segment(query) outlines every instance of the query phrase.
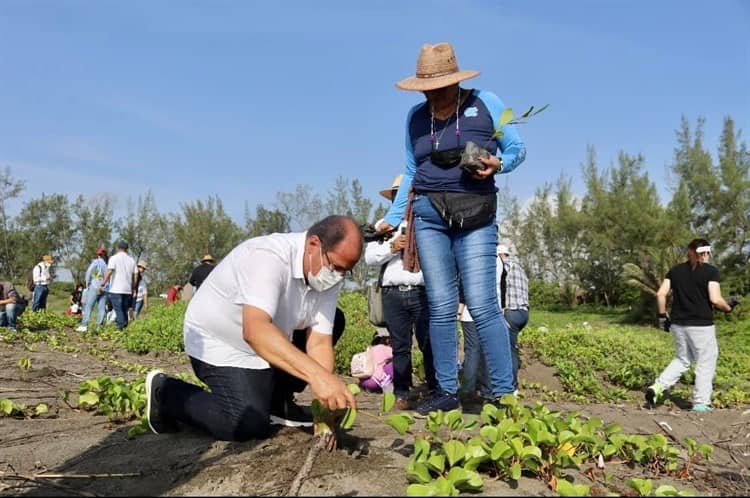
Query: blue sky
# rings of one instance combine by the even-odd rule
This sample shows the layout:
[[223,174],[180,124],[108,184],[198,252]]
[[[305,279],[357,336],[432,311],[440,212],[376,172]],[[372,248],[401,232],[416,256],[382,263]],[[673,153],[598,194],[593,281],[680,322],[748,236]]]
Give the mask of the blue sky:
[[706,117],[706,141],[714,155],[724,116],[731,115],[746,135],[750,132],[750,1],[503,1],[493,0],[268,2],[232,1],[66,1],[0,0],[0,167],[10,166],[14,176],[28,181],[24,200],[51,192],[91,195],[112,192],[122,210],[128,197],[136,198],[151,189],[161,212],[177,212],[180,203],[218,195],[231,216],[242,223],[245,203],[273,208],[277,192],[291,192],[301,183],[324,195],[338,177],[358,178],[373,201],[404,166],[403,133],[407,110],[423,95],[395,89],[394,82],[413,74],[422,43],[452,42],[461,68],[480,70],[481,75],[463,85],[492,91],[517,112],[549,102],[550,108],[520,128],[528,150],[526,162],[502,180],[523,201],[546,181],[554,182],[563,171],[573,179],[574,190],[582,195],[581,167],[588,145],[595,146],[600,167],[611,165],[620,150],[645,156],[647,168],[663,199],[669,197],[667,171],[676,144],[675,133],[683,114],[694,124],[698,116]]

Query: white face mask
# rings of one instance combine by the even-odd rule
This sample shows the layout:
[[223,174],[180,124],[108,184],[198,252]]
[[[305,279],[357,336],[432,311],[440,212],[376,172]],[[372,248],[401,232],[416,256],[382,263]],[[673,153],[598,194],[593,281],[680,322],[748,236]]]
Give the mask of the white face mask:
[[[320,258],[321,268],[317,275],[312,274],[311,270],[308,271],[307,278],[309,286],[320,293],[333,287],[343,280],[345,274],[331,269],[323,263],[322,246],[320,249]],[[310,253],[309,260],[310,269],[312,256]]]

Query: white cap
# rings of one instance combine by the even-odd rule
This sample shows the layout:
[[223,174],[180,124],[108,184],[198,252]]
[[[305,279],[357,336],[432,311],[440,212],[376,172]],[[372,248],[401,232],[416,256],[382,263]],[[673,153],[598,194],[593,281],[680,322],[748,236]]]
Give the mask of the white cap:
[[508,246],[502,244],[498,244],[497,247],[497,254],[510,254],[510,252]]
[[698,254],[706,252],[711,253],[711,246],[709,245],[705,246],[701,246],[696,248],[696,253],[698,253]]

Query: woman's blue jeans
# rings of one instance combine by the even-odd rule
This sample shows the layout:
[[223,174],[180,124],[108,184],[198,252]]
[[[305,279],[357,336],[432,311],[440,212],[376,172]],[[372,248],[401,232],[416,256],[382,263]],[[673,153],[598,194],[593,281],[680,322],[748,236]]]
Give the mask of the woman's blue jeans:
[[104,319],[106,315],[106,308],[105,310],[107,296],[106,292],[99,293],[97,288],[90,286],[87,291],[86,303],[84,309],[81,325],[83,326],[87,326],[90,320],[92,311],[96,305],[97,307],[97,325],[101,326],[104,322]]
[[498,304],[496,285],[496,255],[497,229],[494,218],[485,226],[469,230],[460,230],[449,228],[427,196],[416,194],[413,203],[415,233],[420,264],[425,281],[430,315],[430,339],[437,382],[441,390],[454,394],[458,391],[456,315],[459,299],[457,278],[460,271],[464,290],[465,303],[474,320],[482,349],[484,351],[493,398],[514,392],[509,335]]

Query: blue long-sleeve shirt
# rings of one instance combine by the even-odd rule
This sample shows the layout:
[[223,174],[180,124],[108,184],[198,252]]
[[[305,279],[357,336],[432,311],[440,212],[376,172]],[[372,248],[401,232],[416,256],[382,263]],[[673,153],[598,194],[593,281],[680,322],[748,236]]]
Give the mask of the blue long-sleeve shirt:
[[[86,286],[95,289],[99,289],[100,287],[107,269],[107,263],[101,258],[97,258],[91,262],[86,272],[85,277]],[[107,286],[108,288],[109,282]]]
[[[445,169],[433,164],[429,158],[434,145],[430,138],[430,110],[426,101],[411,108],[406,121],[406,165],[398,192],[385,219],[391,226],[398,226],[403,216],[411,186],[419,193],[436,191],[488,193],[497,191],[494,178],[476,180],[458,167]],[[458,116],[460,135],[456,134],[456,113],[445,121],[435,120],[435,134],[439,139],[439,151],[465,146],[469,140],[502,158],[503,168],[500,174],[512,172],[526,157],[526,148],[514,125],[505,125],[502,129],[503,137],[491,139],[505,106],[494,93],[474,89],[460,106]]]

